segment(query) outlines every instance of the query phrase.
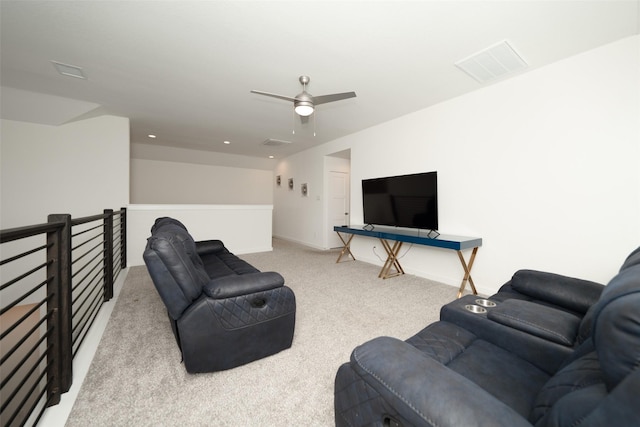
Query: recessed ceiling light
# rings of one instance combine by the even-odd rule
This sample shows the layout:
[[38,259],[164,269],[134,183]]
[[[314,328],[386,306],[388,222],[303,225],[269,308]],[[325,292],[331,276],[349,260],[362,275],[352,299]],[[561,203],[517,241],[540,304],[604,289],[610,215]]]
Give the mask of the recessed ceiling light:
[[59,73],[66,76],[78,78],[83,79],[87,79],[83,72],[82,68],[73,65],[61,63],[53,60],[51,62]]
[[230,141],[226,140],[222,142],[225,144],[228,145],[230,144]]
[[274,157],[275,156],[271,155],[267,157],[270,159],[274,159]]
[[155,139],[156,137],[157,136],[153,134],[149,134],[148,137],[152,139]]

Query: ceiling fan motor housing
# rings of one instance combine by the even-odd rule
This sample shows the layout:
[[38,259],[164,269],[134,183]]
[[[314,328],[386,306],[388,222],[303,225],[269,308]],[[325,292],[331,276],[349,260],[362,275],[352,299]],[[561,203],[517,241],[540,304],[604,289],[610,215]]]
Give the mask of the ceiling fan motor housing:
[[302,116],[309,116],[314,112],[314,108],[313,97],[304,90],[301,94],[296,95],[294,103],[294,109],[296,113]]

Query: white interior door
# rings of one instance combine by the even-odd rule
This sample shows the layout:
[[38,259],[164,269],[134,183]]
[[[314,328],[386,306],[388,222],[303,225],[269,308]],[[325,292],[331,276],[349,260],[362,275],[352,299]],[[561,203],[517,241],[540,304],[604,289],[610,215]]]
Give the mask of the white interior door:
[[336,233],[332,230],[334,226],[349,225],[349,205],[350,201],[349,192],[349,174],[345,172],[330,171],[329,176],[329,185],[328,216],[329,220],[328,241],[329,248],[342,247],[343,245]]

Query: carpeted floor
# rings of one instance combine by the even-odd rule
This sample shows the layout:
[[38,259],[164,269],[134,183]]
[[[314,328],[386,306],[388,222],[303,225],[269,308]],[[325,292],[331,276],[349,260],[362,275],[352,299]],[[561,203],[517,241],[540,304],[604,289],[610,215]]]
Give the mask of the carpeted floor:
[[358,261],[335,264],[338,251],[321,251],[275,239],[273,251],[240,256],[262,271],[279,271],[296,294],[297,305],[296,328],[292,347],[273,356],[227,371],[205,374],[188,374],[181,363],[179,351],[169,325],[165,309],[144,266],[131,268],[88,373],[66,425],[70,427],[81,426],[329,426],[334,425],[333,402],[333,381],[338,367],[348,360],[353,347],[382,334],[406,339],[438,318],[440,306],[456,298],[457,288],[409,275],[383,280],[378,278],[379,267]]

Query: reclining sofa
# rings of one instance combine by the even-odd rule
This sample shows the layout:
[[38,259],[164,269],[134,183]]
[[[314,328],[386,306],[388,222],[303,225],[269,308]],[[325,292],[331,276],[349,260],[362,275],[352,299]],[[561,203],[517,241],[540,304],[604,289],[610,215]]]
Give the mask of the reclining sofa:
[[625,427],[640,426],[640,247],[628,256],[617,275],[606,286],[552,274],[526,270],[518,271],[498,293],[487,299],[469,295],[442,307],[439,320],[405,341],[389,337],[378,337],[353,350],[349,363],[340,366],[335,379],[334,409],[336,426],[490,426],[583,427],[608,426]]
[[154,285],[167,309],[170,322],[187,371],[191,373],[219,371],[236,367],[279,352],[291,347],[294,333],[296,306],[294,292],[284,285],[284,278],[276,272],[261,272],[229,251],[220,240],[212,240],[195,242],[183,224],[176,219],[164,217],[156,220],[152,228],[143,256]]

